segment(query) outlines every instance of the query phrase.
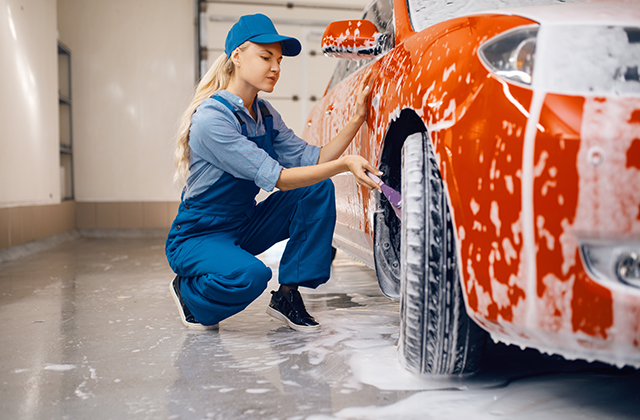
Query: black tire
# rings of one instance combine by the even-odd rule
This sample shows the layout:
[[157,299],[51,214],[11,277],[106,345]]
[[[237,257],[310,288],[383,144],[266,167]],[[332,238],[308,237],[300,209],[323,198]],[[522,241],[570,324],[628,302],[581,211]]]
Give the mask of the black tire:
[[459,278],[454,233],[446,194],[428,135],[424,133],[417,133],[408,137],[403,147],[402,181],[401,274],[401,317],[399,351],[401,363],[407,370],[417,374],[460,375],[468,374],[477,370],[487,334],[472,321],[466,313]]

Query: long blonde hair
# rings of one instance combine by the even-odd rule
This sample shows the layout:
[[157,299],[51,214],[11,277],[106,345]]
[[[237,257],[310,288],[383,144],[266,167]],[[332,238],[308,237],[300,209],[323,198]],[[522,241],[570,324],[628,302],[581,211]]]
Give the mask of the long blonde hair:
[[[212,96],[215,92],[226,89],[235,71],[235,67],[231,58],[226,56],[223,52],[216,60],[197,85],[192,101],[182,116],[180,122],[176,140],[176,149],[174,155],[174,164],[176,168],[176,172],[173,179],[180,184],[184,184],[189,174],[189,162],[190,158],[189,135],[192,116],[200,104],[206,99]],[[237,48],[242,51],[248,47],[249,40]]]

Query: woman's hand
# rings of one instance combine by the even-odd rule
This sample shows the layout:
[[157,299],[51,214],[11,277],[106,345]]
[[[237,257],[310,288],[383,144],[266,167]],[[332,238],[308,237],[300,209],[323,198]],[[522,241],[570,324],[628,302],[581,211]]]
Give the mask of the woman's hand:
[[371,90],[370,83],[374,72],[370,71],[361,81],[358,88],[356,100],[356,108],[355,113],[353,118],[361,124],[365,121],[368,109],[368,97]]
[[357,183],[370,189],[376,189],[380,190],[380,188],[366,173],[366,170],[378,176],[383,175],[380,171],[369,163],[364,157],[357,155],[348,155],[341,158],[349,171],[355,176]]
[[[370,70],[360,82],[356,99],[356,105],[355,114],[335,138],[321,148],[320,154],[318,159],[318,163],[325,163],[339,158],[344,152],[354,138],[364,122],[368,111],[368,96],[371,89],[370,85],[374,72]],[[364,185],[371,185],[369,184],[361,184]]]
[[366,170],[381,177],[382,173],[369,163],[364,157],[357,155],[347,155],[335,160],[315,165],[289,168],[282,169],[276,187],[284,191],[311,185],[341,173],[349,171],[354,175],[358,183],[363,186],[370,189],[381,189],[378,185],[366,175]]

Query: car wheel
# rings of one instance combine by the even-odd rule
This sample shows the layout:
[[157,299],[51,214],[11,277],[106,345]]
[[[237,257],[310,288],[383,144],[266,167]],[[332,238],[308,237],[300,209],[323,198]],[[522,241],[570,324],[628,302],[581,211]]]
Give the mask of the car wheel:
[[477,370],[487,334],[472,321],[466,313],[459,279],[454,232],[448,203],[437,162],[427,133],[416,133],[406,139],[402,153],[402,213],[401,236],[401,317],[399,350],[401,362],[410,372],[446,375],[461,375]]

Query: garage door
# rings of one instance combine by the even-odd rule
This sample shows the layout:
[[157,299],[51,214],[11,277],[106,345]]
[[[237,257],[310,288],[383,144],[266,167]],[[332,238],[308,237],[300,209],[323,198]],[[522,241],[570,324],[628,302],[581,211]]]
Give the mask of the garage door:
[[224,50],[224,43],[227,32],[240,16],[247,14],[263,13],[272,19],[279,33],[298,38],[303,46],[302,53],[296,57],[285,57],[283,61],[281,77],[273,92],[269,94],[261,92],[260,96],[270,101],[282,115],[285,121],[297,134],[301,135],[306,118],[315,101],[323,95],[337,61],[324,56],[320,50],[321,38],[327,25],[332,21],[361,18],[363,10],[370,0],[346,0],[339,3],[303,0],[289,2],[276,0],[266,1],[255,0],[253,1],[211,0],[200,3],[200,34],[199,38],[200,58],[200,74],[204,74],[208,68]]

